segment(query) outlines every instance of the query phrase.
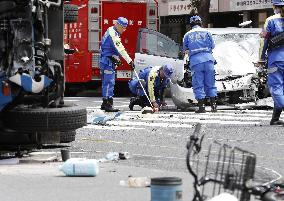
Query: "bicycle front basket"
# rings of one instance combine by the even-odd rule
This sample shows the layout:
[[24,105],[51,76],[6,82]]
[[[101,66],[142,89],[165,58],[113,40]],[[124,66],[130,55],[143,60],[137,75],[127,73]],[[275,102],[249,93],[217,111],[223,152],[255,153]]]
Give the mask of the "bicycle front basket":
[[223,192],[227,192],[232,194],[236,196],[239,200],[244,201],[249,201],[250,195],[247,191],[245,186],[246,182],[251,180],[254,178],[256,162],[256,155],[250,152],[241,149],[237,147],[232,147],[226,144],[223,144],[217,141],[214,141],[208,146],[208,150],[202,150],[195,159],[191,161],[191,165],[194,169],[199,181],[198,182],[202,199],[206,200],[215,196]]

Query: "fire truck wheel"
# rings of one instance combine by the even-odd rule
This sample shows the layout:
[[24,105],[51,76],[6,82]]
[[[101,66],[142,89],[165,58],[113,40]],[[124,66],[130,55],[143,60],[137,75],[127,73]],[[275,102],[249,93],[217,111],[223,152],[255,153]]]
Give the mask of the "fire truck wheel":
[[64,22],[66,23],[70,23],[77,22],[78,18],[78,7],[77,5],[69,4],[65,4],[64,7]]
[[60,134],[60,143],[68,143],[74,141],[75,141],[76,131],[77,130],[69,130],[67,131],[61,131]]
[[74,130],[81,127],[86,125],[87,119],[87,113],[86,109],[78,106],[72,105],[65,105],[60,108],[35,108],[21,107],[19,106],[11,110],[5,112],[3,119],[4,126],[5,126],[13,130],[18,130],[31,132],[50,131],[61,131]]

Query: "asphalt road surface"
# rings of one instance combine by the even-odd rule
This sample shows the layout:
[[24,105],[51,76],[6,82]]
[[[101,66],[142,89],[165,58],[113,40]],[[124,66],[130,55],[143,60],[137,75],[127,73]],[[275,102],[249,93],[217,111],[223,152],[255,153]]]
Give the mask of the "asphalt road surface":
[[[186,145],[189,135],[193,133],[195,126],[198,122],[202,125],[201,133],[205,134],[204,143],[209,143],[216,139],[232,146],[236,146],[254,153],[257,155],[257,165],[273,169],[284,175],[284,159],[283,155],[284,151],[284,127],[274,127],[269,125],[272,112],[271,110],[220,110],[216,113],[195,114],[194,112],[185,112],[177,111],[169,98],[168,105],[165,109],[153,114],[142,115],[140,106],[135,106],[134,111],[129,111],[128,106],[129,102],[129,98],[114,98],[114,106],[122,110],[122,114],[119,117],[107,122],[105,126],[89,124],[83,128],[77,130],[76,142],[71,143],[71,151],[83,153],[89,157],[99,158],[110,152],[129,152],[131,155],[131,160],[124,161],[125,165],[187,172],[185,163]],[[99,110],[101,102],[101,98],[81,97],[74,98],[70,97],[65,99],[87,107],[90,121],[90,117],[100,114]],[[111,113],[105,115],[111,116]]]
[[[114,113],[104,113],[100,110],[101,98],[93,97],[66,97],[65,102],[73,102],[87,108],[89,125],[77,130],[76,141],[68,144],[72,157],[81,157],[98,159],[103,158],[110,152],[128,152],[131,157],[127,160],[120,160],[114,163],[102,163],[100,167],[101,173],[97,178],[68,178],[58,171],[58,163],[31,164],[16,166],[0,166],[0,186],[1,200],[12,201],[16,200],[31,201],[35,200],[50,201],[64,200],[73,201],[84,200],[109,201],[150,201],[150,189],[144,189],[135,190],[128,188],[121,188],[118,183],[120,179],[126,179],[128,175],[137,176],[178,176],[183,178],[184,194],[184,200],[189,200],[192,195],[192,178],[189,174],[185,164],[186,146],[189,137],[193,132],[197,123],[201,123],[201,134],[205,134],[202,151],[208,150],[208,145],[215,140],[253,152],[257,155],[257,168],[265,167],[267,171],[274,170],[284,175],[284,141],[284,127],[274,127],[269,125],[272,110],[235,110],[227,108],[216,113],[196,114],[192,112],[184,112],[176,110],[172,102],[168,99],[168,106],[162,110],[153,114],[143,114],[138,106],[132,111],[128,110],[129,98],[114,98],[114,105],[122,111],[120,115],[114,119]],[[106,121],[104,126],[93,123],[96,117],[106,117],[113,120]],[[60,148],[54,148],[46,151],[54,151],[59,153]]]

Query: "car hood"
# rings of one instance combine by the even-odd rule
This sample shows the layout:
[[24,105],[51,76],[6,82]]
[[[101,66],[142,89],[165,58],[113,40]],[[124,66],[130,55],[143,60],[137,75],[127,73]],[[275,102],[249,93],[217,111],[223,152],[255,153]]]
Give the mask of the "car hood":
[[259,44],[260,44],[259,40],[252,37],[251,39],[238,43],[231,41],[225,41],[220,43],[216,45],[215,49],[213,51],[213,55],[217,62],[217,65],[215,66],[216,74],[216,79],[222,79],[226,77],[233,76],[241,76],[246,75],[252,73],[256,73],[256,69],[253,63],[258,60]]
[[[213,29],[207,29],[213,34],[213,38],[227,34],[253,34],[253,36],[239,42],[231,40],[226,40],[226,38],[220,42],[215,41],[215,47],[213,50],[213,55],[217,63],[215,66],[216,75],[216,79],[219,80],[224,79],[230,77],[234,77],[243,76],[249,74],[255,74],[257,69],[255,67],[253,63],[254,62],[258,61],[260,44],[260,39],[259,34],[261,29],[252,28],[254,29],[227,28],[215,28]],[[183,79],[185,70],[184,71],[184,66],[180,66],[176,70],[177,80],[181,81]],[[188,55],[186,53],[183,61],[184,65],[188,59]]]

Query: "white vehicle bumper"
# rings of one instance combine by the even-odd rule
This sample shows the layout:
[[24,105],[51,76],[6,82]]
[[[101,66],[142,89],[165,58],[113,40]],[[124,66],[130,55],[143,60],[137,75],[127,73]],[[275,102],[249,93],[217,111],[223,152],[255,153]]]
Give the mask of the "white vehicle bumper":
[[[229,92],[242,90],[246,90],[248,91],[247,95],[250,96],[251,91],[254,95],[257,90],[257,89],[253,83],[251,82],[253,77],[256,76],[253,74],[248,74],[250,75],[243,76],[239,78],[231,80],[221,81],[216,81],[217,93]],[[170,84],[172,100],[177,107],[181,109],[185,109],[193,106],[197,101],[194,96],[193,89],[191,88],[186,88],[181,86],[176,83],[171,82]]]
[[247,75],[246,75],[236,79],[223,81],[216,81],[216,85],[218,93],[223,92],[235,91],[249,89],[258,90],[254,88],[256,86],[252,83],[252,79],[256,76],[253,74],[249,74]]
[[193,105],[191,104],[193,103],[197,103],[197,102],[194,97],[193,89],[192,88],[188,88],[182,87],[176,83],[175,84],[171,82],[170,81],[171,96],[174,103],[179,109],[185,109]]

